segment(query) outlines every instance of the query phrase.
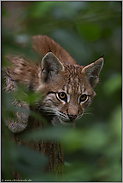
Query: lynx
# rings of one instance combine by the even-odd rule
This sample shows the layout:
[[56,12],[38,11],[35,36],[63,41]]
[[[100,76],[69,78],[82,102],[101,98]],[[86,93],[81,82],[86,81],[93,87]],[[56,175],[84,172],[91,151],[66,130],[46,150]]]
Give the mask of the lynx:
[[[13,65],[4,69],[4,73],[5,85],[4,89],[8,92],[16,90],[18,83],[22,84],[24,86],[29,90],[30,89],[39,94],[43,95],[39,101],[35,105],[38,110],[41,114],[46,114],[50,116],[50,120],[53,125],[57,125],[61,124],[66,125],[70,125],[74,124],[76,120],[80,119],[83,115],[86,108],[90,105],[93,98],[96,94],[94,88],[97,84],[99,80],[99,75],[101,70],[103,66],[104,61],[102,56],[97,60],[90,64],[86,66],[81,66],[77,65],[73,58],[61,47],[54,41],[48,37],[39,35],[31,38],[32,42],[32,47],[35,52],[40,56],[40,60],[39,64],[31,63],[21,56],[5,56]],[[16,120],[12,119],[6,120],[6,124],[11,131],[15,133],[23,131],[27,127],[29,114],[22,111],[16,112]],[[30,105],[22,101],[20,102],[15,99],[14,98],[13,102],[15,106],[25,109],[30,110]]]

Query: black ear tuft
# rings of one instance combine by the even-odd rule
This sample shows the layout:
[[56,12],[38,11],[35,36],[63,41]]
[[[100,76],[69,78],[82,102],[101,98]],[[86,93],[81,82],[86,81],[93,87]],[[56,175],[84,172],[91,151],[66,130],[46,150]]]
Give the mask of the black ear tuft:
[[100,58],[104,58],[102,57],[106,54],[104,53],[103,53]]

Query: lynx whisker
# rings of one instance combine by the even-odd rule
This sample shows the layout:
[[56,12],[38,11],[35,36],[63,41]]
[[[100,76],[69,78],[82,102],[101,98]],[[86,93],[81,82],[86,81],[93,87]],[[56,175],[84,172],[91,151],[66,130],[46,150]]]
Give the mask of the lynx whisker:
[[89,114],[92,115],[94,114],[88,112],[84,112],[84,114],[83,115]]

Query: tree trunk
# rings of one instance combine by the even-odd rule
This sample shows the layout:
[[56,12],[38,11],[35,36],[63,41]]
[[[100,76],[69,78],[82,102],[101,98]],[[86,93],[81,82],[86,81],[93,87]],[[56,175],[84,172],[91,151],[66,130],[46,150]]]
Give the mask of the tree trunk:
[[[49,163],[48,164],[43,170],[45,172],[55,172],[56,175],[62,175],[63,173],[63,165],[64,161],[63,156],[63,150],[62,146],[59,142],[45,141],[42,140],[41,142],[27,142],[23,140],[22,139],[23,135],[28,132],[35,129],[42,128],[43,128],[43,126],[41,122],[35,119],[31,119],[30,117],[29,122],[27,128],[23,132],[19,133],[18,133],[13,134],[12,132],[12,137],[13,137],[15,142],[19,145],[22,145],[30,148],[36,151],[38,151],[45,155],[47,155],[49,159]],[[24,177],[21,177],[19,173],[15,173],[14,171],[13,176],[14,174],[14,179],[21,179]]]

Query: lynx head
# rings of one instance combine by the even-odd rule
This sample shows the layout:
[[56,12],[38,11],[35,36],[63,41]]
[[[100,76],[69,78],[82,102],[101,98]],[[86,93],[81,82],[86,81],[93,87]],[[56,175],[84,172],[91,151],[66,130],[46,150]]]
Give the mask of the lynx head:
[[99,78],[99,74],[102,68],[103,64],[103,59],[102,57],[97,60],[89,65],[85,66],[63,64],[53,53],[49,52],[43,58],[41,64],[41,69],[40,78],[42,85],[38,88],[38,92],[42,91],[42,87],[43,88],[44,94],[45,96],[40,106],[44,111],[51,115],[56,116],[58,121],[63,124],[69,124],[73,123],[74,120],[79,119],[81,118],[85,110],[91,103],[92,99],[95,95],[94,88],[98,82]]

